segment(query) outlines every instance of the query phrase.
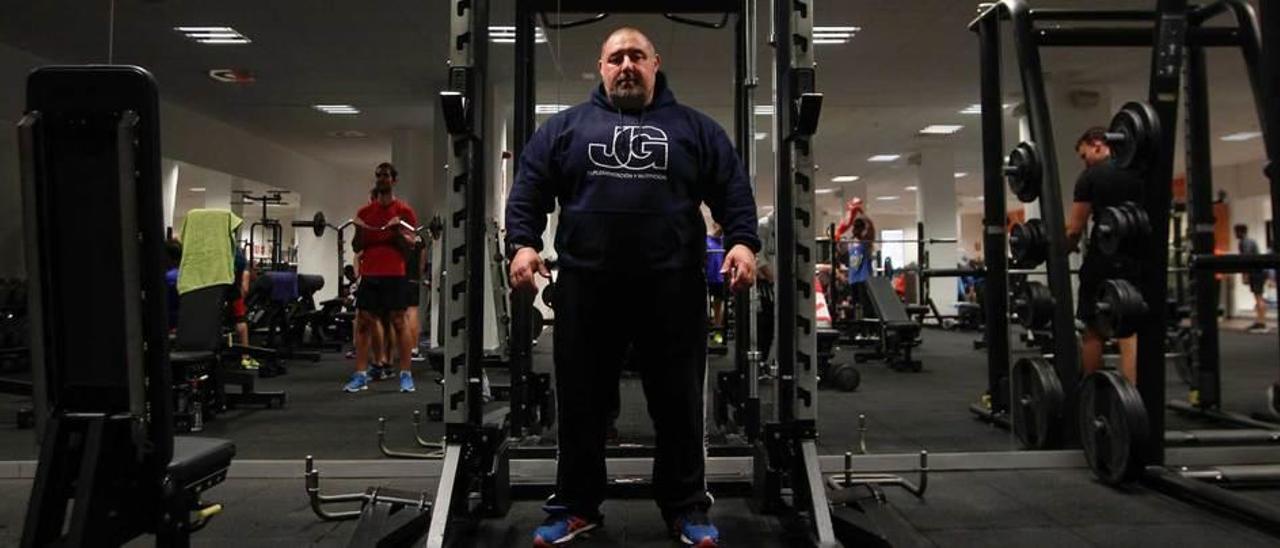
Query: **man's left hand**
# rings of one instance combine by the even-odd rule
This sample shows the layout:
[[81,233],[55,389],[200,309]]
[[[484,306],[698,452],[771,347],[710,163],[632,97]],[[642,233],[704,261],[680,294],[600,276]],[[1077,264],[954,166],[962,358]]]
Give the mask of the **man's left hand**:
[[756,264],[754,252],[748,247],[742,244],[737,244],[727,253],[721,271],[721,275],[730,275],[729,287],[732,292],[740,292],[749,288],[754,284],[755,278]]

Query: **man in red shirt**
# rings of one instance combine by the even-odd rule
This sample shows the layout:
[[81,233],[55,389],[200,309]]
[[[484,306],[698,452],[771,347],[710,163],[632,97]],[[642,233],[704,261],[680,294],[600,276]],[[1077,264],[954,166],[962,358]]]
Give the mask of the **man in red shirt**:
[[356,351],[356,371],[343,389],[348,392],[356,392],[367,389],[370,378],[367,370],[372,330],[380,315],[389,314],[399,349],[400,385],[401,392],[413,392],[415,388],[410,368],[413,337],[405,317],[406,273],[405,254],[409,247],[416,245],[416,235],[400,225],[401,220],[415,227],[419,224],[415,212],[404,202],[392,194],[397,174],[392,164],[383,162],[376,167],[375,199],[364,206],[357,212],[355,220],[357,227],[356,240],[362,249],[359,265],[360,282],[356,295],[357,316]]

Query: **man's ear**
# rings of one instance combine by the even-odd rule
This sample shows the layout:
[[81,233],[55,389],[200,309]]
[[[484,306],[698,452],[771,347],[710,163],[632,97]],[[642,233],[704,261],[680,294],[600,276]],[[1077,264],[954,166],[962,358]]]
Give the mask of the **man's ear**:
[[654,55],[655,69],[656,70],[660,69],[661,63],[661,57],[659,54],[655,53]]

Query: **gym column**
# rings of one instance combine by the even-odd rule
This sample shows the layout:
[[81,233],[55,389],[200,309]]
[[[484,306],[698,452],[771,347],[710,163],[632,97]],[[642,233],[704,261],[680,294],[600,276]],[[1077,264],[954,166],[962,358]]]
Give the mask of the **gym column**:
[[[954,148],[950,137],[931,139],[922,146],[918,175],[916,198],[917,219],[924,224],[926,234],[917,234],[916,238],[957,238],[958,226]],[[929,280],[930,296],[942,315],[953,315],[955,311],[957,278],[941,277]],[[931,268],[955,268],[959,257],[958,244],[934,244],[925,246]],[[911,262],[914,248],[906,255]],[[871,211],[873,218],[875,212],[873,203]]]

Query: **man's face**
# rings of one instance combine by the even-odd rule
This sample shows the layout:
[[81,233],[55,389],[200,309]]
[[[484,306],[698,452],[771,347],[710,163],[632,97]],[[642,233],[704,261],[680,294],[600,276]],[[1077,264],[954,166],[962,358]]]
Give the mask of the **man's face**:
[[1078,155],[1088,168],[1107,160],[1110,156],[1110,149],[1103,141],[1090,141],[1079,144],[1077,148]]
[[376,199],[380,204],[385,205],[389,204],[393,199],[392,186],[396,181],[395,177],[389,169],[385,168],[380,168],[375,171],[375,180],[374,194]]
[[633,31],[624,31],[613,34],[603,45],[598,65],[604,89],[616,108],[627,110],[637,110],[646,106],[652,101],[657,72],[660,65],[660,58],[656,53],[652,45],[644,35]]

